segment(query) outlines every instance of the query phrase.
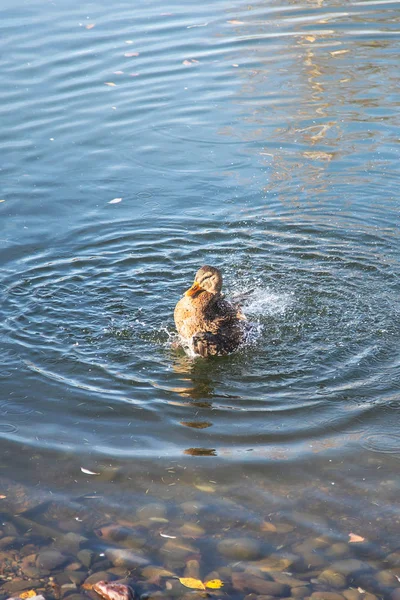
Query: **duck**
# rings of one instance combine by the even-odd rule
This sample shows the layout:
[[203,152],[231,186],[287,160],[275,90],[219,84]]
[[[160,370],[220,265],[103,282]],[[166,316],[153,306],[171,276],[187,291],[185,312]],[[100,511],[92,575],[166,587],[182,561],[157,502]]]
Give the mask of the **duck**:
[[193,285],[187,290],[175,306],[174,317],[176,328],[180,336],[188,343],[195,354],[203,357],[227,355],[235,351],[244,339],[245,331],[244,322],[246,318],[238,306],[227,301],[222,292],[223,279],[221,271],[216,267],[204,265],[196,273]]

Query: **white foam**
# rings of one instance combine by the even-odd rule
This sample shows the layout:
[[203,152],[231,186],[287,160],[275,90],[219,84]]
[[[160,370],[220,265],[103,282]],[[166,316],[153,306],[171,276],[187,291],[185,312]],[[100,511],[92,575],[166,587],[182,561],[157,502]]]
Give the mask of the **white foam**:
[[253,316],[280,316],[284,315],[287,309],[293,304],[294,300],[293,294],[285,293],[276,293],[267,288],[265,289],[258,288],[250,292],[242,304],[244,313]]

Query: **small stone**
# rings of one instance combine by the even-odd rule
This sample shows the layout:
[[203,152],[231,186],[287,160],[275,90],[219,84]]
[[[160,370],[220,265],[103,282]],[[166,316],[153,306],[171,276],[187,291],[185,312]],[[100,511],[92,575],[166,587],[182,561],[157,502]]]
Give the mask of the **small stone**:
[[83,566],[82,563],[78,562],[79,561],[76,561],[69,563],[65,568],[66,571],[77,571],[81,570]]
[[256,560],[261,557],[261,546],[259,542],[250,538],[228,538],[218,543],[218,551],[226,558],[234,560]]
[[320,591],[316,592],[313,592],[310,597],[313,600],[344,600],[344,596],[336,592],[325,592]]
[[85,567],[90,568],[93,561],[95,555],[94,552],[88,549],[82,549],[84,550],[80,550],[77,554],[77,557],[79,560]]
[[235,589],[241,591],[247,591],[254,592],[261,595],[276,596],[287,596],[290,592],[290,588],[288,585],[282,584],[272,581],[268,581],[259,577],[255,576],[251,573],[241,572],[232,572],[232,584]]
[[41,586],[43,584],[38,580],[23,580],[19,578],[14,578],[14,579],[3,584],[1,590],[13,594],[29,589],[35,589]]
[[185,560],[189,556],[197,553],[199,551],[193,545],[189,544],[186,540],[182,541],[178,539],[170,539],[161,547],[161,552],[169,561],[174,560]]
[[75,585],[80,585],[84,582],[87,577],[87,573],[83,571],[72,571],[68,573],[68,576],[72,583],[77,584]]
[[142,569],[142,576],[150,583],[157,585],[161,585],[162,579],[176,576],[175,573],[162,567],[151,565]]
[[67,557],[59,551],[54,549],[55,550],[48,550],[40,552],[36,560],[36,566],[42,571],[51,571],[63,565],[67,561]]
[[334,571],[341,573],[346,576],[361,572],[371,571],[371,568],[369,564],[357,559],[347,559],[343,560],[337,561],[332,564],[330,568]]
[[347,600],[362,600],[362,595],[357,589],[351,588],[350,589],[346,589],[341,592],[346,599]]
[[179,529],[179,534],[183,537],[188,537],[194,539],[201,537],[205,534],[205,530],[203,528],[196,524],[192,523],[184,523]]
[[18,544],[18,537],[14,536],[7,536],[0,539],[0,550],[7,549],[12,547]]
[[294,530],[294,526],[290,524],[280,523],[276,523],[275,525],[277,534],[278,533],[283,534],[292,532]]
[[377,581],[384,586],[391,587],[395,587],[399,584],[399,580],[397,578],[391,570],[382,570],[374,574],[374,575]]
[[343,542],[337,542],[339,543],[332,544],[332,546],[326,550],[326,555],[329,556],[339,558],[339,557],[343,557],[349,554],[350,550],[348,544],[347,544]]
[[200,564],[198,560],[192,559],[194,560],[189,560],[186,562],[186,566],[184,572],[184,577],[189,578],[199,579],[200,577]]
[[108,572],[113,574],[114,575],[119,579],[121,579],[125,577],[129,572],[129,569],[127,569],[124,567],[112,567],[106,570],[108,571]]
[[142,555],[133,552],[129,550],[121,549],[110,549],[105,552],[107,557],[111,562],[115,566],[120,567],[124,567],[133,568],[139,566],[143,566],[149,564],[149,560]]
[[262,571],[265,572],[279,572],[287,570],[294,563],[299,559],[296,555],[292,555],[288,553],[284,555],[272,554],[266,558],[259,561],[254,565]]
[[363,596],[364,600],[378,600],[377,596],[374,594],[368,592]]
[[84,584],[90,586],[92,586],[96,584],[101,581],[109,582],[115,580],[116,577],[108,572],[104,571],[100,571],[95,573],[94,573],[85,579]]
[[396,567],[400,566],[400,551],[395,551],[387,556],[386,559],[386,560],[391,566]]
[[73,583],[68,583],[61,585],[60,589],[61,593],[62,598],[63,597],[69,594],[77,589],[75,584]]
[[346,578],[343,574],[338,572],[331,569],[327,569],[322,571],[318,578],[318,582],[326,585],[333,588],[337,589],[341,589],[345,588],[346,584]]
[[77,554],[81,548],[84,543],[88,542],[87,538],[74,532],[70,532],[62,536],[57,539],[57,545],[64,551],[71,554]]
[[291,597],[294,598],[301,600],[306,597],[310,595],[310,590],[308,587],[302,586],[303,587],[298,587],[292,588],[291,593]]
[[107,600],[133,600],[133,591],[128,585],[121,583],[110,583],[103,581],[101,581],[93,586],[93,590],[99,594],[99,595]]

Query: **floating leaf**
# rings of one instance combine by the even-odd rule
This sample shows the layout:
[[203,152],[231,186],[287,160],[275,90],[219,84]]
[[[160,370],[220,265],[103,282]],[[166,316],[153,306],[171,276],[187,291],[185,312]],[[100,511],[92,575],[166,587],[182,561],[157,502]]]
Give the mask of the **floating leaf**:
[[[0,494],[0,499],[5,499],[8,497],[6,495]],[[3,201],[1,200],[0,200],[1,203]]]
[[180,583],[186,587],[193,589],[205,590],[206,588],[203,582],[200,580],[193,578],[188,578],[182,577],[184,578],[179,578]]
[[98,475],[101,473],[94,472],[89,470],[82,467],[81,466],[81,471],[86,474],[91,475]]
[[220,589],[224,585],[222,581],[218,579],[212,579],[214,580],[210,580],[205,583],[206,588],[215,589]]
[[116,85],[115,83],[111,82],[105,82],[105,85],[112,87],[115,87]]
[[139,52],[127,52],[123,55],[126,57],[135,57],[139,56]]
[[309,43],[313,43],[316,39],[315,36],[309,35],[310,36],[305,36],[305,40],[311,42]]
[[26,591],[22,592],[19,596],[21,599],[25,599],[32,598],[36,596],[36,591],[31,589],[31,590]]
[[89,30],[95,27],[95,24],[93,23],[89,24],[88,24],[84,27]]
[[111,204],[116,204],[122,201],[122,198],[115,198],[113,199],[107,203]]
[[237,20],[228,20],[227,22],[230,24],[237,25],[241,25],[245,24],[244,22]]
[[349,533],[349,543],[354,543],[361,542],[365,541],[365,538],[356,534],[352,533]]
[[4,199],[0,199],[0,203],[5,202],[5,200]]
[[191,66],[192,64],[190,60],[185,59],[183,62],[184,65],[187,66]]

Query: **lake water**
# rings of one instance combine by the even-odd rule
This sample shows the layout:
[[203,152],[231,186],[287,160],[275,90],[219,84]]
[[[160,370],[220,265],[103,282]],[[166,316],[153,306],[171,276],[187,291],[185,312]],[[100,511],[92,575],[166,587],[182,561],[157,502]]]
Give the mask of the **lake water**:
[[[0,516],[22,536],[39,524],[60,532],[82,534],[97,558],[86,573],[128,567],[102,553],[128,547],[125,537],[97,533],[108,524],[128,529],[128,539],[141,537],[140,553],[153,565],[204,579],[213,570],[225,582],[224,595],[242,599],[247,593],[269,596],[313,597],[318,600],[400,598],[399,540],[400,378],[399,192],[400,182],[400,2],[324,0],[245,2],[142,1],[2,0],[0,30],[1,185],[0,190],[1,298],[0,494]],[[194,359],[174,346],[173,308],[204,262],[222,269],[227,296],[243,296],[244,312],[253,324],[251,339],[233,355],[209,360]],[[302,593],[282,588],[268,592],[242,579],[252,575],[284,584],[283,576],[305,581]],[[139,592],[182,596],[174,581],[155,583],[137,568]],[[320,575],[325,570],[344,576],[337,560],[353,565],[344,581]],[[31,539],[37,553],[51,541]],[[189,569],[188,556],[200,566]],[[364,568],[349,562],[362,559]],[[70,564],[75,554],[67,547]],[[325,596],[333,588],[337,598]]]

